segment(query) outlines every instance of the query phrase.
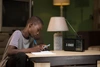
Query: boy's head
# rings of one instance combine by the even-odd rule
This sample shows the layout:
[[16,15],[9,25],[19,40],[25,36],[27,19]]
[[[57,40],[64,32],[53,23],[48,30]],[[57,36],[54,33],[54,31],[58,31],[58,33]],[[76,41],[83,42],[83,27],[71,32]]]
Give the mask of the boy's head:
[[35,16],[34,16],[30,18],[29,18],[27,22],[26,28],[28,29],[28,32],[30,36],[35,37],[40,34],[41,31],[43,26],[43,22],[39,17]]

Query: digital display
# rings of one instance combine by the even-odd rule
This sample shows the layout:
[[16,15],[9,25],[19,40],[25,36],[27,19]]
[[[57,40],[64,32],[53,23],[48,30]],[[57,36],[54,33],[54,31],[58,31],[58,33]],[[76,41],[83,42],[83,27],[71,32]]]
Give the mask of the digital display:
[[66,46],[70,47],[74,47],[74,43],[66,43]]

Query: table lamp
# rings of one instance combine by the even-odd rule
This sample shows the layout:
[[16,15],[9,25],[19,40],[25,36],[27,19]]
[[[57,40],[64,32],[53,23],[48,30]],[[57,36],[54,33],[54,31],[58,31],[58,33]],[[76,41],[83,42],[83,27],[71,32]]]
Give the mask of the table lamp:
[[54,50],[62,50],[62,45],[63,47],[62,43],[63,45],[63,38],[62,31],[68,31],[67,23],[66,22],[64,17],[51,17],[48,27],[47,31],[50,32],[57,32],[55,33],[54,34]]
[[60,16],[63,16],[63,6],[68,5],[70,4],[70,0],[53,0],[53,5],[58,6],[60,6]]

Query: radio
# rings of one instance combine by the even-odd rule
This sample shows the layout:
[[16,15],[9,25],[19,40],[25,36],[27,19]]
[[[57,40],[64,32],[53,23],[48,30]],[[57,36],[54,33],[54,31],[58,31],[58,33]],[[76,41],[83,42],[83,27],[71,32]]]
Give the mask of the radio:
[[66,51],[84,51],[84,40],[80,38],[65,38],[63,42],[63,49]]
[[[66,20],[69,25],[74,32],[76,34],[74,38],[71,37],[73,36],[72,34],[70,38],[66,38],[65,38],[63,42],[63,49],[66,51],[84,51],[84,39],[81,38],[80,35],[78,35],[74,28],[72,26],[68,21],[69,20]],[[71,35],[67,36],[69,37]]]

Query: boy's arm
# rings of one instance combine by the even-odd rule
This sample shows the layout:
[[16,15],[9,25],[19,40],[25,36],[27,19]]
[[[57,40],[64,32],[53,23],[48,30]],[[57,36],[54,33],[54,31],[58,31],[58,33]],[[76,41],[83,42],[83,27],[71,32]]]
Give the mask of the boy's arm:
[[10,55],[11,55],[21,52],[27,53],[32,52],[38,52],[43,50],[44,48],[43,49],[44,45],[38,45],[31,48],[23,49],[18,49],[14,46],[10,45],[9,46],[7,54]]

